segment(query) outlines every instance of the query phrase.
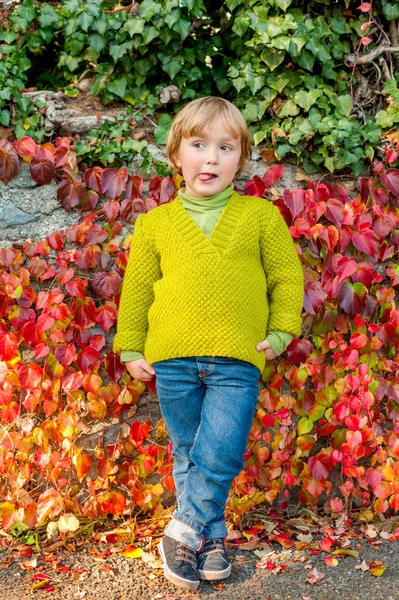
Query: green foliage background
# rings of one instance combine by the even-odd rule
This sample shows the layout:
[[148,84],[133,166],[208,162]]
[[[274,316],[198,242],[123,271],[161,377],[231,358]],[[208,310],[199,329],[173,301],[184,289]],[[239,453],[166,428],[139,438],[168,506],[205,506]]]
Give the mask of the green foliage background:
[[[358,175],[373,157],[383,131],[389,130],[399,122],[397,101],[379,111],[355,112],[351,87],[352,68],[345,61],[345,56],[356,52],[363,33],[360,26],[370,20],[370,13],[358,11],[358,2],[341,1],[253,0],[231,0],[212,2],[204,0],[145,0],[141,3],[68,0],[57,2],[24,1],[12,11],[5,11],[0,26],[0,125],[13,125],[17,138],[27,134],[41,141],[43,137],[34,103],[20,92],[24,86],[34,85],[41,89],[62,89],[69,95],[77,94],[76,85],[81,77],[92,77],[91,93],[105,105],[116,99],[152,114],[160,105],[159,94],[166,85],[173,83],[181,89],[181,102],[174,105],[174,110],[196,96],[221,95],[232,101],[243,111],[255,144],[262,142],[274,149],[277,159],[290,158],[303,162],[308,173],[326,167],[330,172],[348,167]],[[376,17],[379,27],[389,30],[389,23],[399,18],[399,3],[377,0],[373,5],[372,19]],[[387,88],[380,85],[380,92],[390,98],[397,84],[394,57],[388,55],[393,76]],[[371,44],[360,47],[360,56],[376,47],[379,38],[376,34]]]

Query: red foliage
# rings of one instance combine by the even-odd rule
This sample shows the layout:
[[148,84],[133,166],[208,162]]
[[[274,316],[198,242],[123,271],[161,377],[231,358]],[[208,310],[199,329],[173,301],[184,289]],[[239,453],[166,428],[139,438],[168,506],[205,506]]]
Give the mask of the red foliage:
[[[116,318],[121,283],[131,238],[120,239],[123,222],[133,223],[138,215],[175,198],[175,181],[155,176],[149,183],[149,197],[143,198],[143,179],[129,176],[126,169],[89,169],[80,176],[72,144],[64,137],[42,147],[26,137],[11,144],[0,140],[0,179],[6,184],[18,171],[17,154],[29,164],[36,182],[59,180],[57,198],[67,211],[87,212],[80,222],[39,242],[26,241],[21,248],[0,249],[0,424],[4,425],[0,440],[0,469],[4,493],[0,513],[4,529],[21,519],[32,528],[68,510],[94,517],[130,511],[135,506],[150,512],[159,504],[164,489],[174,491],[171,447],[163,445],[167,435],[162,424],[136,419],[120,427],[120,435],[113,445],[82,449],[78,438],[94,422],[107,424],[112,419],[133,415],[146,384],[131,379],[110,345]],[[287,502],[291,488],[299,490],[300,503],[312,505],[329,499],[332,475],[340,483],[328,505],[338,513],[351,502],[383,514],[399,508],[399,311],[396,307],[399,273],[396,256],[399,238],[399,171],[390,167],[393,155],[386,153],[386,163],[375,163],[374,176],[361,182],[360,197],[350,198],[345,187],[309,181],[306,189],[287,190],[275,201],[295,238],[305,274],[304,339],[294,339],[280,360],[267,364],[263,377],[267,387],[261,391],[241,474],[236,478],[228,509],[237,515],[259,503],[276,501],[283,493]],[[279,180],[284,169],[278,164],[246,184],[245,192],[261,197]],[[275,540],[287,548],[292,541],[281,533]],[[162,483],[148,484],[145,479],[157,472]],[[146,385],[155,392],[155,377]]]

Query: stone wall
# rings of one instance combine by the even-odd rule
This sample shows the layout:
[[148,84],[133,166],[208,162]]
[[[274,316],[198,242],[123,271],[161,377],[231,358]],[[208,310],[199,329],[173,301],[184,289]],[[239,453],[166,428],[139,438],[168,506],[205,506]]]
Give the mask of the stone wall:
[[[22,243],[29,238],[35,241],[44,239],[46,235],[57,230],[63,230],[79,221],[80,217],[76,212],[68,213],[61,206],[56,199],[56,182],[42,186],[36,184],[30,175],[29,166],[21,162],[19,172],[15,178],[5,185],[0,182],[0,247],[9,247],[15,242]],[[256,175],[262,176],[269,166],[260,157],[258,151],[254,148],[253,155],[252,172],[244,178],[234,181],[241,192],[246,181]],[[285,169],[282,177],[277,184],[281,192],[287,188],[292,189],[298,186],[299,182],[295,181],[296,169],[294,165],[285,165]],[[137,156],[129,166],[129,170],[132,175],[137,174],[141,175],[144,181],[144,189],[147,194],[148,180],[157,173],[154,172],[148,176],[140,171],[141,156]],[[149,149],[156,159],[166,161],[165,148],[149,144]]]

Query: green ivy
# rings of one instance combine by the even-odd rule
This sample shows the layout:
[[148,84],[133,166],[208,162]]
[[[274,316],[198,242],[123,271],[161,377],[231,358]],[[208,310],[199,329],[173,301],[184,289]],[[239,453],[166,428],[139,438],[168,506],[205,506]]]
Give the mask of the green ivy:
[[[273,149],[277,158],[302,162],[308,172],[350,168],[357,176],[372,159],[382,131],[399,124],[397,102],[372,117],[367,117],[360,122],[354,118],[350,92],[351,69],[345,65],[344,57],[353,51],[363,34],[360,27],[370,17],[346,0],[309,2],[306,6],[299,0],[198,0],[144,0],[140,3],[114,2],[103,0],[63,0],[57,4],[27,0],[23,0],[0,28],[0,125],[13,125],[17,137],[28,134],[40,139],[44,134],[38,127],[37,107],[20,92],[28,83],[63,90],[69,97],[79,94],[77,84],[82,77],[92,77],[91,93],[105,104],[115,101],[122,101],[148,115],[160,106],[160,91],[173,82],[181,91],[181,101],[173,106],[176,111],[190,99],[207,95],[221,95],[232,101],[241,109],[255,144],[262,143]],[[79,150],[88,160],[100,159],[103,164],[111,164],[111,157],[122,161],[137,150],[112,138],[103,149],[83,143]],[[375,0],[372,11],[387,27],[389,21],[399,18],[397,3]],[[158,125],[155,133],[158,143],[165,143],[171,117],[167,115]],[[389,81],[382,92],[393,97],[392,92]],[[50,62],[49,68],[42,69],[42,61]],[[373,41],[366,49],[376,46]]]
[[[118,167],[124,165],[129,165],[136,156],[140,155],[143,158],[139,168],[148,175],[154,169],[160,176],[165,177],[171,175],[168,165],[164,162],[155,160],[148,149],[148,143],[144,140],[136,140],[131,137],[131,128],[127,120],[131,114],[131,110],[128,109],[126,116],[120,114],[115,118],[115,122],[110,121],[106,121],[99,127],[88,132],[81,141],[76,142],[76,155],[82,157],[89,166],[100,164],[106,166],[113,165],[113,167]],[[135,115],[136,120],[140,120],[140,115]]]

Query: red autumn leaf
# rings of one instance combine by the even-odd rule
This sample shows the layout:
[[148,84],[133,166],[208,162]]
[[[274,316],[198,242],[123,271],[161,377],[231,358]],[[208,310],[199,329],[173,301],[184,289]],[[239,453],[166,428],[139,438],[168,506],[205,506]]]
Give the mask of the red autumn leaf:
[[82,270],[87,271],[91,268],[92,263],[93,259],[93,251],[90,247],[85,247],[81,250],[76,250],[74,256],[74,261]]
[[82,329],[93,326],[95,324],[95,320],[96,308],[93,299],[89,297],[84,300],[80,298],[76,298],[73,302],[71,308],[74,315],[74,322]]
[[293,222],[298,215],[302,212],[305,206],[306,196],[306,190],[298,188],[292,191],[288,190],[284,190],[283,197],[284,201],[286,205],[290,211]]
[[105,513],[109,513],[118,516],[122,514],[125,508],[126,503],[126,499],[124,495],[120,492],[116,491],[108,491],[101,495],[96,498],[101,508]]
[[47,159],[39,160],[34,157],[29,166],[31,175],[34,181],[40,185],[49,184],[56,176],[56,171],[54,163]]
[[11,144],[8,140],[4,139],[0,139],[0,180],[5,184],[15,177],[18,171],[19,167],[19,161],[18,156],[14,150]]
[[361,38],[361,42],[365,47],[373,41],[372,38],[368,37],[369,36],[365,36]]
[[101,351],[105,344],[105,339],[104,335],[100,334],[96,334],[91,336],[90,340],[89,345],[94,348],[99,352]]
[[98,351],[90,346],[86,346],[77,356],[76,362],[80,370],[85,374],[90,373],[94,369],[98,369],[101,363],[101,357]]
[[174,183],[170,178],[164,177],[161,183],[160,192],[158,201],[160,205],[166,203],[170,201],[174,194],[176,189]]
[[33,388],[39,388],[41,383],[42,383],[44,374],[42,368],[38,364],[34,363],[30,363],[21,367],[18,372],[18,377],[20,382],[22,386],[25,390],[30,390]]
[[336,271],[339,276],[341,282],[344,279],[353,275],[357,269],[357,265],[355,261],[350,259],[344,255],[338,262],[336,267]]
[[96,273],[93,278],[92,283],[93,290],[102,298],[107,300],[113,297],[118,289],[121,282],[121,278],[119,274],[114,271],[104,272]]
[[352,318],[359,314],[361,314],[365,306],[367,294],[368,294],[367,289],[363,284],[358,282],[354,283],[350,283],[349,281],[343,281],[340,285],[338,291],[338,298],[340,307]]
[[395,168],[391,168],[386,171],[380,174],[380,180],[383,185],[395,196],[399,196],[399,170]]
[[327,454],[319,453],[318,455],[310,457],[308,460],[308,465],[309,473],[315,480],[323,482],[327,480],[331,473],[332,467],[331,459]]
[[270,167],[265,173],[262,177],[262,181],[266,186],[267,188],[273,186],[281,177],[284,171],[284,165],[275,165],[277,166]]
[[122,199],[134,199],[142,197],[143,187],[143,181],[141,177],[137,175],[133,176],[129,176],[127,182],[126,189],[122,195]]
[[303,483],[303,487],[305,491],[311,495],[314,500],[316,500],[321,494],[324,490],[325,488],[323,484],[323,482],[319,481],[314,478],[304,478]]
[[149,380],[146,383],[147,387],[149,388],[152,393],[156,393],[156,377],[154,374],[153,377]]
[[128,177],[128,170],[126,167],[122,167],[122,168],[118,170],[111,168],[104,169],[101,176],[101,186],[103,193],[108,195],[108,197],[113,198],[119,197],[126,188],[127,181]]
[[66,345],[57,347],[55,350],[55,355],[59,363],[64,367],[68,367],[74,360],[76,353],[76,347],[72,344],[68,344]]
[[263,427],[271,427],[273,426],[275,422],[275,418],[274,415],[266,413],[261,419],[261,423]]
[[56,168],[62,167],[63,166],[68,163],[68,156],[69,148],[65,146],[61,146],[56,149],[56,150],[54,154],[54,160]]
[[264,193],[266,190],[266,185],[258,175],[255,175],[252,180],[245,183],[244,188],[244,194],[256,197],[262,198]]
[[116,310],[112,307],[108,305],[99,308],[95,315],[95,319],[97,324],[108,333],[113,325],[116,319]]
[[111,351],[105,358],[105,369],[108,375],[112,380],[116,382],[123,376],[125,372],[125,368],[118,355]]
[[93,256],[94,261],[98,268],[104,271],[106,270],[110,262],[111,257],[109,253],[107,252],[95,252]]
[[370,11],[371,7],[372,6],[370,2],[363,2],[358,8],[359,10],[363,12],[367,12]]
[[93,210],[97,205],[99,200],[99,196],[96,191],[90,190],[85,190],[84,198],[81,204],[78,209],[80,213],[84,211]]
[[60,183],[57,188],[56,196],[58,201],[63,207],[67,212],[71,212],[74,207],[80,206],[84,199],[85,191],[83,183],[79,180],[72,180],[68,178],[64,178]]
[[8,361],[16,357],[17,353],[17,348],[18,344],[16,336],[12,333],[5,333],[0,330],[0,360],[4,361]]
[[89,454],[80,452],[73,457],[73,462],[75,466],[77,474],[79,481],[82,481],[89,471],[92,463],[92,460]]
[[101,179],[103,170],[100,166],[96,166],[93,168],[87,169],[84,174],[84,180],[88,188],[100,194],[104,193],[101,186]]
[[87,232],[85,242],[86,246],[94,245],[99,244],[106,240],[108,236],[108,232],[104,229],[98,224],[93,224]]
[[375,256],[375,251],[377,247],[378,241],[377,237],[373,230],[369,229],[365,229],[359,233],[355,231],[352,236],[352,242],[357,249],[373,257]]
[[325,215],[335,226],[339,228],[344,221],[344,205],[338,200],[334,198],[330,198],[326,204],[326,208]]
[[110,200],[105,203],[103,207],[104,213],[108,220],[112,222],[113,221],[118,217],[120,210],[120,203],[116,200]]
[[310,341],[306,339],[299,339],[299,338],[291,341],[287,349],[287,356],[288,360],[292,363],[300,363],[304,362],[308,359],[311,354],[313,349]]
[[285,548],[290,548],[293,546],[293,542],[286,533],[280,533],[273,538],[274,541],[276,541]]
[[86,294],[86,289],[88,284],[88,280],[84,280],[80,278],[76,278],[71,281],[67,282],[65,287],[69,294],[73,297],[79,297],[85,300]]
[[325,298],[325,293],[321,285],[318,281],[311,281],[305,284],[304,305],[304,309],[310,314],[317,315],[318,311],[320,307],[324,302]]
[[17,256],[17,251],[11,248],[1,248],[0,251],[0,263],[8,269],[9,269],[11,265],[15,260]]
[[23,136],[21,139],[12,141],[12,144],[17,154],[23,159],[33,157],[35,156],[38,150],[38,145],[33,139],[28,136]]
[[142,423],[139,421],[134,421],[131,425],[129,433],[129,436],[132,442],[136,442],[137,443],[142,441],[148,438],[149,426],[147,423]]

